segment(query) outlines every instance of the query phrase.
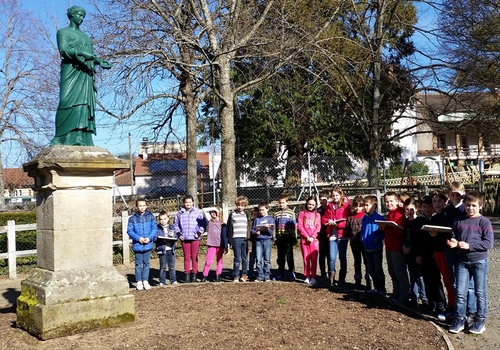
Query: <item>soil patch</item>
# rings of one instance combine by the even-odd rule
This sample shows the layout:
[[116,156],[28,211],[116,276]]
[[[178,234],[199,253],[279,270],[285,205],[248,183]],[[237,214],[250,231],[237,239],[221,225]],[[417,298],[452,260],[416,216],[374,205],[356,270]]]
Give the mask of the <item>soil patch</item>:
[[236,349],[240,348],[253,349],[407,349],[411,348],[426,349],[447,349],[441,331],[414,313],[407,312],[388,300],[370,296],[362,292],[333,290],[326,288],[312,288],[302,283],[272,282],[268,283],[203,283],[153,288],[149,291],[131,291],[136,297],[136,323],[128,326],[100,330],[41,342],[21,330],[14,328],[16,317],[14,308],[2,309],[0,316],[0,331],[4,348],[15,349],[34,347],[41,349],[65,348],[78,349],[168,348],[175,349]]

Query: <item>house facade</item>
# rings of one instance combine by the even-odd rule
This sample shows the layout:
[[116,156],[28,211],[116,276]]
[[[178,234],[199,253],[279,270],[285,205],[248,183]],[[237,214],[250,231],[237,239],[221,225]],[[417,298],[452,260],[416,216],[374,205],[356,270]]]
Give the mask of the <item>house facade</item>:
[[473,106],[496,103],[494,96],[483,94],[449,96],[441,94],[419,94],[416,98],[415,108],[408,112],[408,117],[399,119],[394,125],[395,130],[401,129],[402,124],[409,130],[408,134],[400,138],[399,142],[402,148],[402,160],[419,161],[426,163],[429,167],[429,174],[441,173],[448,169],[452,171],[479,170],[479,165],[483,163],[485,172],[496,172],[500,162],[500,128],[500,118],[495,116],[489,116],[486,122],[482,122],[478,111]]
[[33,190],[34,183],[34,179],[28,176],[27,172],[24,172],[22,168],[4,168],[3,171],[4,195],[5,201],[8,203],[19,203],[24,202],[35,201],[35,193]]
[[[187,187],[187,160],[185,143],[166,143],[150,142],[145,138],[139,147],[139,155],[135,163],[134,173],[135,189],[136,195],[143,195],[159,187],[170,186],[181,191],[185,191]],[[211,152],[197,152],[197,165],[198,191],[201,192],[208,190],[212,185],[213,177],[220,164],[220,157],[218,163],[216,158],[212,156]]]

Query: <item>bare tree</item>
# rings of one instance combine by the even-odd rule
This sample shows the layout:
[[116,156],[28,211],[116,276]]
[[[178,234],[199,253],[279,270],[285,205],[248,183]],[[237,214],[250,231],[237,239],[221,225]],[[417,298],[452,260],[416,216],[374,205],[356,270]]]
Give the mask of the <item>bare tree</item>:
[[[96,2],[98,26],[93,35],[100,38],[96,44],[101,43],[109,58],[114,61],[116,69],[112,73],[116,83],[109,86],[115,91],[124,91],[116,102],[117,111],[107,110],[118,118],[124,119],[140,111],[142,116],[150,115],[159,131],[169,126],[178,106],[185,113],[189,164],[194,164],[194,176],[196,153],[196,113],[206,95],[210,92],[217,99],[218,115],[221,126],[223,195],[223,202],[233,202],[236,196],[234,112],[234,101],[239,93],[261,82],[275,71],[281,59],[282,48],[287,46],[288,37],[283,33],[273,32],[274,36],[261,30],[271,11],[275,11],[272,16],[276,23],[281,14],[276,1],[265,2],[236,0],[212,2],[206,0],[164,1],[115,0]],[[239,79],[240,83],[236,83],[231,74],[239,74],[232,70],[236,61],[245,59],[255,51],[267,55],[269,64],[265,69],[248,79]],[[196,192],[193,180],[193,172],[188,170],[188,193]],[[168,128],[168,133],[176,131]]]
[[[54,76],[54,63],[55,53],[47,42],[40,40],[42,28],[36,18],[29,12],[22,9],[18,0],[0,0],[0,7],[0,130],[0,139],[2,143],[16,144],[26,151],[28,158],[34,155],[37,150],[48,143],[48,136],[53,130],[46,126],[54,124],[49,122],[49,116],[53,110],[55,99],[51,98],[49,92],[53,92],[57,84],[57,76]],[[0,209],[5,208],[2,158],[0,153]],[[51,82],[51,78],[55,78],[55,84]]]
[[322,63],[318,60],[316,65],[308,70],[330,88],[333,96],[344,110],[343,115],[350,119],[350,126],[363,144],[358,151],[362,150],[361,157],[369,162],[367,176],[371,186],[378,186],[378,171],[381,157],[394,157],[398,152],[393,143],[401,134],[392,135],[392,125],[396,120],[404,115],[404,111],[411,106],[413,96],[415,92],[412,77],[404,60],[414,52],[411,36],[417,19],[416,11],[411,1],[389,0],[375,0],[365,2],[351,1],[339,2],[335,8],[330,11],[333,15],[325,20],[322,25],[316,27],[312,33],[315,39],[310,41],[310,49],[313,55],[322,57]]
[[[181,36],[195,36],[199,26],[192,24],[186,11],[174,2],[162,2],[161,6],[155,1],[120,0],[94,2],[97,11],[89,22],[92,28],[94,44],[114,63],[114,67],[103,81],[100,100],[112,101],[111,105],[100,104],[101,108],[120,122],[126,121],[140,125],[147,135],[152,132],[155,140],[162,138],[166,142],[171,137],[186,141],[187,165],[187,192],[196,198],[197,188],[197,176],[196,155],[197,151],[196,134],[197,111],[208,89],[202,82],[203,64],[204,57],[189,46],[185,44]],[[184,114],[186,127],[185,134],[173,124],[180,114]]]

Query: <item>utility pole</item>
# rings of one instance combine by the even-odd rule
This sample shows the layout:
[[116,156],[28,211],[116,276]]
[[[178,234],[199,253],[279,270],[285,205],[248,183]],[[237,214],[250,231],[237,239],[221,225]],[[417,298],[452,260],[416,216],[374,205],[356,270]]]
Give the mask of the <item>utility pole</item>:
[[133,158],[131,142],[131,134],[129,131],[128,135],[129,151],[130,173],[131,190],[131,194],[133,197],[134,193],[134,185],[133,162]]

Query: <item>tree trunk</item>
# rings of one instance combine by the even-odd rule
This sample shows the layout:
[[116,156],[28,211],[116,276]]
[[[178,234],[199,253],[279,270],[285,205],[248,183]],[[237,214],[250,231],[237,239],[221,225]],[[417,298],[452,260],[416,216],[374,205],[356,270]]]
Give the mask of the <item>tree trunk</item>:
[[372,95],[372,113],[371,131],[370,133],[371,139],[369,164],[367,177],[368,177],[369,186],[374,187],[378,186],[378,165],[380,160],[381,152],[380,137],[379,130],[380,120],[381,94],[380,90],[381,80],[383,40],[383,24],[384,22],[382,17],[385,12],[385,7],[384,2],[375,2],[377,10],[376,22],[374,30],[376,47],[374,53],[373,62]]
[[198,192],[197,183],[197,136],[196,127],[197,123],[196,114],[196,105],[193,101],[188,101],[190,102],[185,104],[186,122],[186,146],[187,168],[187,194],[192,195],[195,199],[195,203],[197,203],[197,190]]
[[375,144],[371,149],[371,156],[368,161],[368,169],[367,176],[368,182],[370,187],[378,187],[379,185],[379,175],[380,161],[381,151],[379,146],[378,148]]
[[301,186],[302,182],[301,176],[302,174],[302,170],[304,167],[304,156],[303,158],[304,151],[303,147],[299,145],[294,145],[287,147],[288,152],[287,156],[286,173],[284,184],[287,190],[286,191],[289,196],[297,197],[298,194],[296,190]]
[[227,55],[221,57],[219,61],[219,81],[217,85],[221,96],[222,102],[220,110],[221,134],[221,150],[222,200],[223,203],[233,204],[236,198],[236,181],[235,158],[235,142],[233,96],[230,84],[230,60]]
[[[196,113],[198,106],[196,98],[196,93],[193,89],[193,79],[189,73],[185,72],[182,76],[180,89],[183,99],[183,105],[186,117],[186,148],[187,170],[187,185],[186,192],[194,198],[197,204],[197,190],[198,192],[197,182],[197,117]],[[186,52],[182,52],[181,54],[185,63],[190,60],[189,54]]]

